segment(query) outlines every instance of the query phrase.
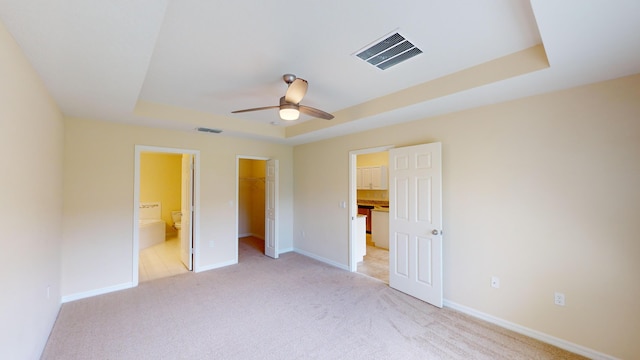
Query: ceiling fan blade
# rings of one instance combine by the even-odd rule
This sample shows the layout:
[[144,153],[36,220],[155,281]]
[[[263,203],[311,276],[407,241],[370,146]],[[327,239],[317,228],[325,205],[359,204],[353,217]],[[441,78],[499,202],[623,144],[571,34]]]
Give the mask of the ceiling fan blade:
[[232,111],[232,113],[239,113],[255,111],[271,109],[276,109],[280,107],[281,106],[269,106],[265,107],[262,107],[246,109],[240,110]]
[[307,91],[308,86],[308,82],[305,80],[300,78],[296,78],[289,86],[286,92],[285,96],[285,100],[290,103],[299,104],[302,99],[305,95]]
[[301,105],[299,107],[299,111],[304,114],[314,117],[327,120],[330,120],[334,118],[334,116],[328,113],[318,109],[312,107]]

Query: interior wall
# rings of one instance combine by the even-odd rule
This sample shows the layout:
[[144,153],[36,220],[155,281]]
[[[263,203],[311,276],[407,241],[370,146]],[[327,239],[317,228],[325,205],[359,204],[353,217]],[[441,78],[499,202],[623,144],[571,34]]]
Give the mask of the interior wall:
[[239,177],[238,182],[238,231],[239,237],[243,237],[251,235],[251,203],[252,199],[251,188],[251,183],[247,179],[251,178],[251,172],[250,159],[239,159],[238,167],[238,173]]
[[0,333],[0,359],[37,359],[41,354],[60,307],[60,253],[62,237],[61,217],[62,213],[63,126],[62,115],[42,82],[2,23],[0,23],[0,120],[0,148],[3,154],[0,161],[3,174],[0,178],[0,226],[2,230],[0,258],[0,285],[2,283]]
[[146,153],[144,152],[140,154],[140,202],[161,202],[161,218],[166,223],[166,234],[176,233],[176,230],[172,227],[173,221],[171,214],[172,211],[181,211],[181,206],[182,154],[156,153]]
[[265,234],[265,201],[266,197],[265,193],[266,189],[265,187],[266,171],[266,161],[262,160],[253,160],[251,164],[252,166],[252,176],[255,180],[253,182],[251,196],[252,194],[251,219],[252,217],[251,226],[251,233],[260,238],[264,238]]
[[376,166],[388,166],[389,160],[388,152],[378,152],[363,154],[359,154],[357,157],[357,167]]
[[64,237],[62,252],[62,290],[63,300],[77,298],[132,285],[133,243],[134,180],[135,144],[141,145],[196,150],[200,152],[199,174],[200,178],[200,196],[196,205],[200,209],[199,242],[195,244],[200,254],[194,267],[199,271],[232,264],[237,261],[236,214],[236,156],[241,153],[280,159],[280,250],[292,249],[293,194],[292,147],[255,140],[227,137],[223,135],[176,131],[92,120],[66,118],[65,122],[64,191],[65,206],[63,219]]
[[[388,145],[403,146],[434,142],[443,142],[444,296],[446,301],[613,356],[627,359],[640,357],[640,343],[636,338],[640,331],[640,221],[640,74],[615,80],[421,120],[294,147],[295,189],[294,194],[296,219],[294,229],[296,249],[345,267],[348,263],[348,210],[339,208],[339,203],[348,199],[348,153],[352,150]],[[566,294],[566,307],[553,305],[555,291]],[[489,287],[491,275],[501,277],[501,288]]]

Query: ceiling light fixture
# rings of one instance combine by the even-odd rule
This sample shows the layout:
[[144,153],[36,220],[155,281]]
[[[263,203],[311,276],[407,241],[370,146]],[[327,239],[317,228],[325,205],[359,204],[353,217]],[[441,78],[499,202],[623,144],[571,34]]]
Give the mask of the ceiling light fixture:
[[279,115],[282,120],[292,121],[293,120],[297,120],[299,117],[300,113],[297,105],[285,103],[280,105]]

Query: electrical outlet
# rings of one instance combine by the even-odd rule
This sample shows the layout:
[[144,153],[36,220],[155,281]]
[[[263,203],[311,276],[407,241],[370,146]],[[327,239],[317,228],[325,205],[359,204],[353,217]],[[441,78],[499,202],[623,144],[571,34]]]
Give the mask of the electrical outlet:
[[215,246],[214,241],[212,240],[209,241],[209,246],[210,248],[214,248]]
[[495,288],[499,288],[500,286],[500,279],[496,276],[492,276],[491,279],[491,287]]
[[565,306],[565,295],[562,293],[556,292],[554,295],[554,303],[559,306]]

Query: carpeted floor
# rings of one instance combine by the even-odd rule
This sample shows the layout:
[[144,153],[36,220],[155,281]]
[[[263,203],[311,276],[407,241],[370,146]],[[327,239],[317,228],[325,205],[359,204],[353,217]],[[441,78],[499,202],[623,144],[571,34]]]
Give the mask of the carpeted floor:
[[360,274],[347,272],[295,253],[283,254],[277,261],[264,256],[259,249],[261,241],[254,238],[245,238],[240,243],[240,264],[196,274],[189,273],[143,283],[135,288],[64,304],[41,359],[349,359],[584,359],[579,356],[451,310],[436,308],[390,288],[384,283]]

